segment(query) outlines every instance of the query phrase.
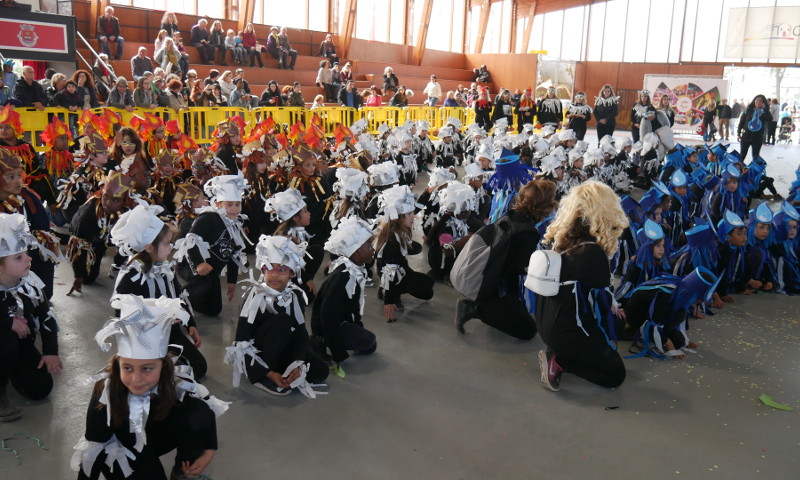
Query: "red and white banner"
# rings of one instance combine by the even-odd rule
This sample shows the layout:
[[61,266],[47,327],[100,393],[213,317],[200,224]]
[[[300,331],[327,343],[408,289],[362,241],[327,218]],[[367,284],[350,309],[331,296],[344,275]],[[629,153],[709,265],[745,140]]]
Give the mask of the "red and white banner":
[[33,52],[45,52],[63,54],[69,53],[69,47],[68,36],[69,30],[65,24],[48,23],[2,18],[0,22],[0,49],[8,49]]

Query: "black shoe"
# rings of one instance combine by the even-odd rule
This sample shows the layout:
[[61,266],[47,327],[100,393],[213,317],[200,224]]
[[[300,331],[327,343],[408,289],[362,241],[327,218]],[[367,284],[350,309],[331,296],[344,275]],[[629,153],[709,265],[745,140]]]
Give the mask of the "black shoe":
[[468,321],[476,316],[476,308],[474,302],[466,299],[461,298],[457,301],[455,317],[455,325],[458,332],[464,335],[465,331],[464,326]]
[[266,377],[265,378],[253,384],[257,388],[271,395],[276,396],[288,396],[292,391],[290,388],[278,390],[278,386],[271,380]]
[[6,394],[2,394],[0,397],[0,422],[8,422],[16,420],[21,418],[22,414],[21,410],[15,406],[11,405]]

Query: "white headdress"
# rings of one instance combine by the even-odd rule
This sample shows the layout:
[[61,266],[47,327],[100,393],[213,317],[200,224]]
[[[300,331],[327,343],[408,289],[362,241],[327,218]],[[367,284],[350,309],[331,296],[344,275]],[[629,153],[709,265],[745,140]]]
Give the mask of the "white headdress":
[[542,160],[540,166],[541,172],[544,174],[549,174],[555,177],[557,169],[562,167],[561,161],[556,157],[552,155],[546,155]]
[[438,138],[452,137],[453,135],[453,130],[451,127],[447,126],[441,128],[438,133]]
[[632,146],[633,144],[632,138],[628,137],[624,137],[618,142],[617,143],[620,149],[624,148],[628,146]]
[[350,130],[355,138],[365,132],[368,126],[368,123],[366,119],[362,118],[350,126]]
[[541,130],[542,136],[546,137],[554,134],[556,130],[554,126],[552,125],[544,125]]
[[651,133],[646,134],[642,140],[642,145],[641,154],[644,155],[650,151],[654,149],[659,145],[660,141],[658,137],[655,133],[651,132]]
[[465,171],[463,178],[464,182],[467,182],[480,176],[483,176],[483,181],[485,182],[488,180],[484,174],[484,172],[479,163],[470,163],[465,165],[464,169]]
[[486,138],[481,140],[479,149],[475,156],[476,159],[482,157],[494,161],[495,155],[493,145],[493,140],[490,138]]
[[370,186],[385,186],[395,184],[399,182],[400,167],[394,162],[383,162],[383,163],[371,165],[368,169],[369,177]]
[[567,156],[565,151],[563,147],[562,146],[558,146],[554,148],[551,150],[550,155],[554,156],[558,161],[563,163],[563,162],[567,161]]
[[249,183],[240,171],[237,175],[222,175],[210,178],[204,186],[205,193],[215,202],[229,201],[236,202],[241,201],[243,196],[250,188]]
[[367,183],[368,176],[365,172],[352,168],[341,167],[336,169],[336,176],[337,180],[332,186],[333,191],[337,193],[340,198],[348,197],[352,197],[357,200],[363,199],[369,191]]
[[265,203],[264,211],[272,214],[273,220],[277,220],[284,222],[289,220],[301,210],[306,204],[299,190],[292,188],[287,188],[286,190],[277,193],[268,198]]
[[132,256],[143,251],[148,244],[152,244],[163,228],[165,223],[157,217],[163,210],[162,206],[141,204],[133,209],[122,214],[111,231],[111,242],[118,247],[120,253],[127,256]]
[[380,210],[384,215],[384,220],[392,220],[397,219],[401,215],[414,212],[418,205],[416,204],[415,197],[407,185],[397,185],[381,192],[377,202]]
[[570,140],[577,140],[577,138],[575,132],[571,129],[565,129],[560,132],[559,131],[558,138],[560,142],[562,142]]
[[458,119],[454,117],[449,117],[447,120],[447,124],[451,125],[455,130],[461,130],[462,126],[462,122]]
[[454,215],[458,215],[462,212],[473,210],[475,209],[475,194],[473,189],[469,186],[457,181],[450,181],[445,189],[441,190],[439,194],[440,198],[440,205],[443,210],[451,213]]
[[36,237],[30,232],[27,221],[25,216],[17,213],[12,214],[0,214],[0,257],[4,257],[14,255],[29,250],[32,246],[37,244]]
[[593,148],[588,149],[584,156],[584,162],[586,166],[597,165],[603,165],[603,156],[602,151],[598,148]]
[[507,130],[509,125],[508,120],[506,117],[502,117],[500,118],[494,122],[494,125],[495,129],[500,129]]
[[573,148],[573,149],[569,151],[568,156],[569,166],[573,166],[575,161],[583,157],[583,152],[579,151],[577,148]]
[[549,143],[544,139],[540,138],[533,146],[534,151],[537,153],[544,153],[548,151],[550,147]]
[[385,123],[381,123],[377,128],[377,132],[378,131],[380,135],[382,135],[386,133],[391,131],[391,127],[387,124],[384,122]]
[[430,130],[430,126],[428,121],[423,120],[421,120],[417,122],[417,127],[418,131],[424,131],[422,130],[428,131]]
[[105,352],[109,352],[112,343],[107,342],[109,337],[115,336],[117,343],[117,353],[120,357],[145,360],[162,358],[166,357],[171,327],[177,320],[186,325],[190,316],[188,312],[183,306],[181,299],[163,297],[155,299],[145,299],[136,295],[119,294],[112,297],[111,306],[115,309],[120,310],[120,317],[107,321],[104,326],[95,336],[95,340]]
[[589,143],[583,140],[578,140],[574,148],[576,150],[578,150],[583,154],[587,151],[589,147]]
[[368,222],[354,216],[350,216],[340,221],[336,229],[332,231],[324,246],[325,251],[348,258],[368,240],[374,235]]
[[455,173],[451,172],[447,167],[436,167],[429,175],[429,179],[428,186],[437,188],[451,181],[455,181],[456,177]]
[[255,248],[256,262],[256,267],[260,270],[266,265],[269,269],[273,265],[283,265],[292,269],[298,278],[306,263],[304,259],[306,252],[307,243],[304,242],[299,244],[295,243],[291,238],[283,236],[271,236],[261,235]]
[[377,158],[380,152],[380,148],[371,135],[367,134],[363,134],[358,136],[358,143],[356,143],[355,148],[360,151],[365,150],[369,151],[373,156],[373,157]]

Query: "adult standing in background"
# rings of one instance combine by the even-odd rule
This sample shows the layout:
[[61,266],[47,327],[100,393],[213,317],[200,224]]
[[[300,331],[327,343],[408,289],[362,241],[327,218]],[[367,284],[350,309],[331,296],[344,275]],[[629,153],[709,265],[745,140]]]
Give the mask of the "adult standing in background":
[[398,78],[393,72],[393,67],[387,66],[384,71],[383,76],[384,83],[383,86],[383,91],[384,95],[393,95],[398,92],[399,82]]
[[114,8],[108,5],[104,10],[105,14],[97,19],[97,35],[104,53],[109,56],[111,55],[109,47],[109,43],[116,43],[117,47],[114,59],[119,60],[123,52],[124,40],[120,35],[120,27],[118,18],[113,16]]
[[533,124],[536,113],[536,102],[529,96],[530,92],[527,88],[522,93],[518,103],[515,109],[515,113],[517,114],[517,132],[522,132],[524,124]]
[[732,126],[731,124],[732,129],[736,131],[741,116],[744,110],[744,106],[741,100],[734,100],[734,104],[732,106]]
[[435,107],[437,102],[442,95],[442,88],[440,84],[439,84],[435,75],[431,75],[430,80],[423,91],[423,94],[427,94],[427,102],[430,107]]
[[704,141],[711,141],[715,140],[715,134],[716,128],[714,124],[717,108],[716,102],[712,99],[706,105],[703,109],[703,133]]
[[738,129],[738,134],[741,147],[741,161],[744,162],[749,149],[752,148],[752,159],[759,157],[761,147],[765,140],[768,126],[772,119],[768,106],[766,97],[761,94],[755,96],[742,115],[739,122]]
[[616,125],[616,117],[618,113],[618,105],[619,97],[615,96],[614,91],[610,84],[605,84],[601,89],[598,97],[595,97],[594,115],[596,122],[596,126],[598,139],[608,135],[613,137]]
[[208,23],[206,19],[201,18],[196,25],[191,28],[190,39],[191,45],[197,47],[201,56],[201,62],[206,65],[210,65],[211,61],[214,57],[214,48],[210,42],[210,36],[206,27]]
[[546,95],[537,101],[537,123],[544,125],[551,125],[557,129],[561,129],[563,116],[563,107],[560,99],[556,95],[556,88],[553,86],[548,87]]
[[631,130],[634,143],[640,140],[640,129],[642,121],[646,118],[649,109],[655,110],[652,104],[649,90],[643,90],[639,92],[639,99],[632,109],[631,114]]
[[769,126],[768,138],[766,143],[770,145],[774,145],[776,140],[776,132],[779,118],[781,111],[779,100],[777,98],[773,98],[770,103],[769,108],[771,119]]
[[732,108],[728,105],[727,100],[723,98],[720,105],[717,108],[717,113],[719,120],[719,126],[720,140],[728,140],[730,132],[730,121],[733,115]]
[[324,41],[320,45],[319,53],[318,55],[327,59],[332,63],[338,63],[339,61],[336,52],[336,47],[333,42],[331,34],[327,34]]
[[664,113],[668,119],[670,127],[674,126],[675,113],[671,106],[670,97],[666,95],[662,95],[659,100],[658,106],[658,110]]

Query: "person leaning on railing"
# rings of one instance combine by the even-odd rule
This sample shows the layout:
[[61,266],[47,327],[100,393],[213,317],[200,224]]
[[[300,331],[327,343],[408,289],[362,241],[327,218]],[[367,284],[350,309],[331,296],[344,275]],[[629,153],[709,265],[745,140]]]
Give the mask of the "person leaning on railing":
[[131,112],[135,106],[132,95],[130,91],[127,79],[124,77],[118,77],[114,89],[110,92],[106,102],[107,107],[121,108]]
[[97,98],[97,93],[92,76],[87,70],[77,70],[70,79],[75,82],[78,87],[78,91],[84,98],[84,108],[95,108],[100,107]]

